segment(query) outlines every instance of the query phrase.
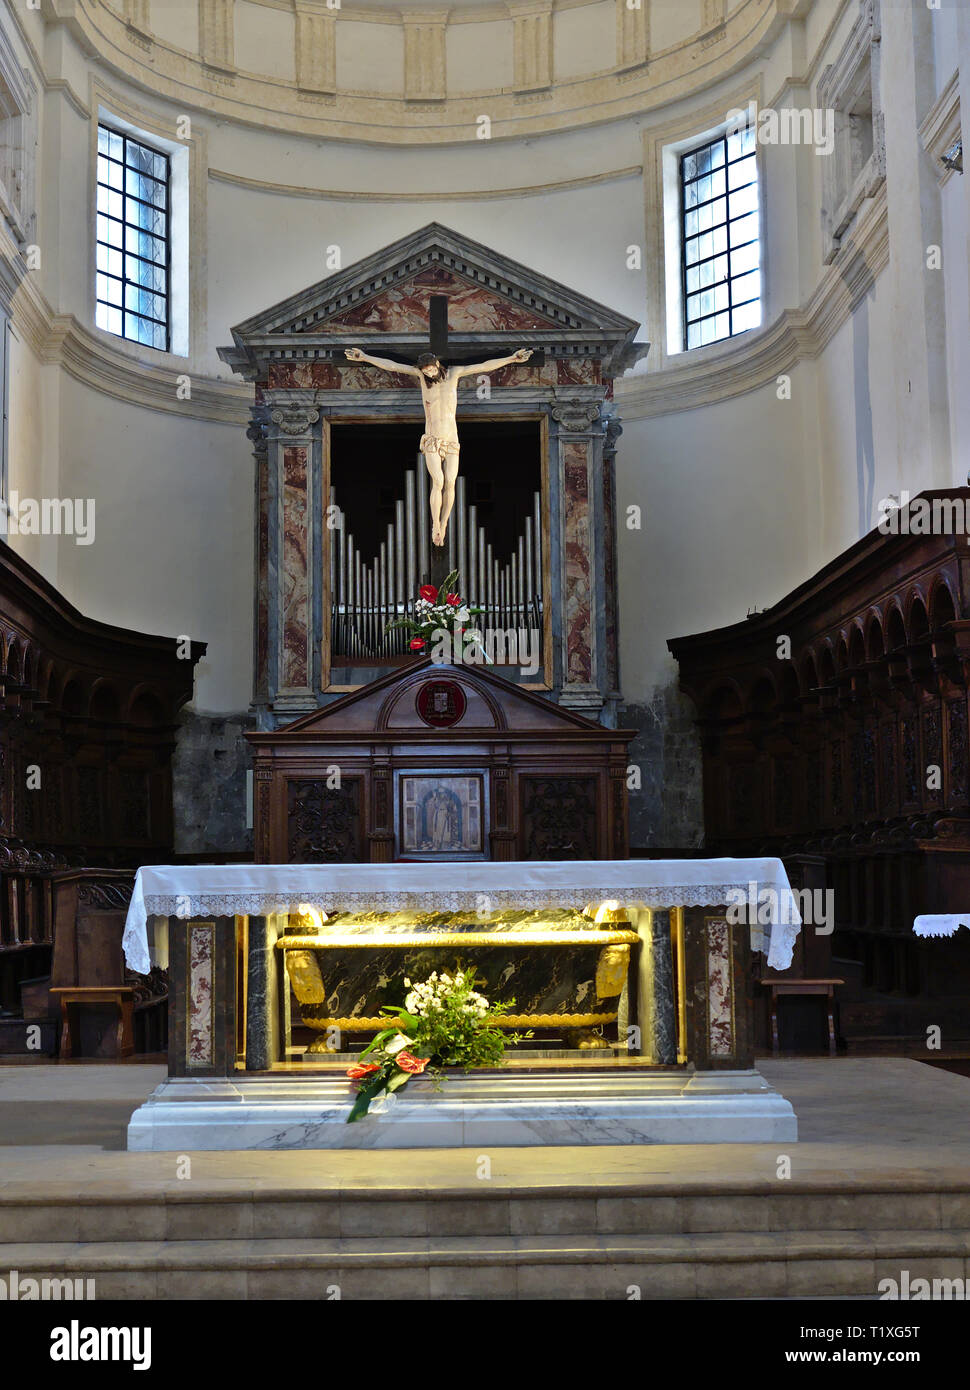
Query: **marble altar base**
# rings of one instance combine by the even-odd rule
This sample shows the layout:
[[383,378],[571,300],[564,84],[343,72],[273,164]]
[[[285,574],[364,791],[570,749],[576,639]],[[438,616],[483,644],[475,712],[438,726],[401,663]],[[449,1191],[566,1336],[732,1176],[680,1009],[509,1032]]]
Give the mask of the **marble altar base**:
[[168,1078],[133,1115],[128,1128],[128,1150],[143,1151],[338,1149],[393,1149],[683,1143],[790,1142],[797,1140],[797,1120],[791,1105],[756,1071],[640,1071],[603,1067],[577,1071],[519,1072],[448,1075],[437,1092],[431,1079],[417,1078],[381,1112],[350,1125],[345,1122],[352,1100],[345,1078],[285,1075],[229,1078]]

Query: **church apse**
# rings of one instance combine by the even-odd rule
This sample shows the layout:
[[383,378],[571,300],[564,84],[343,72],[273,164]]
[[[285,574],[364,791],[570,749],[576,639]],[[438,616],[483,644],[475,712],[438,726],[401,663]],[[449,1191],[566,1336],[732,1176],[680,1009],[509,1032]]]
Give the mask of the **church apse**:
[[[256,460],[255,708],[260,727],[272,729],[413,660],[399,630],[387,633],[388,621],[412,613],[419,586],[458,569],[463,598],[484,610],[478,624],[491,632],[517,634],[516,646],[492,647],[500,673],[607,724],[614,723],[620,695],[617,655],[613,457],[619,425],[612,408],[612,380],[645,353],[634,321],[435,223],[233,328],[234,346],[219,350],[224,360],[255,386],[250,437]],[[432,464],[422,460],[422,397],[428,395],[414,367],[430,344],[447,371],[479,370],[459,381],[456,422],[461,454],[443,546],[434,545]]]

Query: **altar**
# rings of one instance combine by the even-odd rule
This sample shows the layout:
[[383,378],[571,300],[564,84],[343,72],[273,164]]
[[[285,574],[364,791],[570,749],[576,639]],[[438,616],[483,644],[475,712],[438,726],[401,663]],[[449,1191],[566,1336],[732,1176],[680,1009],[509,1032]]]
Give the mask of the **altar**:
[[[489,1144],[790,1141],[798,1136],[793,1108],[754,1069],[751,1047],[751,988],[761,956],[773,968],[786,969],[801,923],[780,859],[751,859],[294,865],[155,866],[139,869],[125,930],[125,954],[133,970],[167,962],[170,974],[169,1077],[132,1117],[127,1138],[130,1149],[413,1147]],[[363,1043],[380,1027],[404,980],[471,966],[496,1001],[516,1000],[506,1024],[534,1033],[497,1067],[414,1080],[388,1110],[347,1126],[354,1091],[345,1071]],[[310,1044],[296,1042],[300,1028],[311,1035]]]

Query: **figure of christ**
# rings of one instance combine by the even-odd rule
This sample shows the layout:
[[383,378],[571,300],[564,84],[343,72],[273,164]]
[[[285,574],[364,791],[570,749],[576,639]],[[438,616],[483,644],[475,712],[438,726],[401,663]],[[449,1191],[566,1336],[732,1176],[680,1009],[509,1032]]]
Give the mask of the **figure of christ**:
[[433,353],[422,354],[415,366],[369,355],[359,348],[346,349],[346,357],[353,362],[364,362],[388,372],[403,373],[417,378],[421,388],[425,419],[425,431],[419,443],[431,481],[430,506],[432,525],[432,542],[437,546],[444,546],[448,520],[454,504],[455,486],[459,465],[459,445],[456,416],[458,383],[463,377],[490,372],[512,363],[525,363],[533,353],[531,349],[521,349],[508,356],[473,364],[455,365],[445,368]]

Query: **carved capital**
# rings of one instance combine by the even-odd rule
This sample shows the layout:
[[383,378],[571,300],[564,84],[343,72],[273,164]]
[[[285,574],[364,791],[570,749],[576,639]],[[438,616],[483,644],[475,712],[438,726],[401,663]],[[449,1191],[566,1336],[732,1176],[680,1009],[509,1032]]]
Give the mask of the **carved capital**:
[[254,418],[247,427],[246,436],[252,442],[254,454],[259,460],[266,457],[268,447],[267,432],[267,422],[262,419]]
[[573,399],[556,404],[552,410],[552,417],[560,425],[560,429],[570,432],[588,432],[590,427],[600,416],[600,402],[591,402]]
[[304,436],[309,434],[310,428],[319,418],[319,409],[311,406],[295,405],[275,408],[271,413],[271,419],[281,433],[291,437]]

